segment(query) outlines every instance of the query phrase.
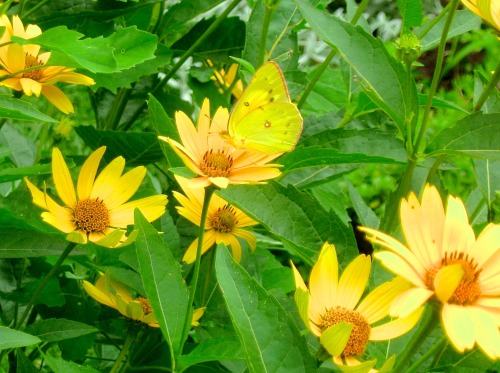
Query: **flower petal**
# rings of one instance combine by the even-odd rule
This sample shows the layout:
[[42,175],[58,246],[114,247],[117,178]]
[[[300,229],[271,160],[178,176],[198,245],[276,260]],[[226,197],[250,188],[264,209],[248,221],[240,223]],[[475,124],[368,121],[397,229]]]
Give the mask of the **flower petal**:
[[406,333],[414,327],[420,319],[424,311],[424,307],[420,307],[408,316],[404,318],[399,318],[381,325],[371,328],[370,339],[372,341],[377,341],[390,340],[398,337]]
[[115,189],[113,193],[108,196],[105,201],[106,207],[111,210],[116,207],[124,203],[130,199],[136,192],[139,188],[146,173],[146,167],[140,166],[133,169],[121,176]]
[[110,226],[121,228],[125,228],[129,225],[134,225],[134,212],[135,208],[139,209],[146,219],[150,222],[155,220],[162,216],[165,212],[165,207],[168,201],[166,195],[159,194],[132,201],[121,205],[109,211],[110,217]]
[[454,347],[461,353],[462,353],[466,350],[473,348],[475,342],[474,329],[474,323],[471,317],[464,307],[452,304],[445,303],[442,308],[441,319],[444,329],[449,340]]
[[434,295],[434,292],[424,288],[415,287],[406,291],[395,299],[391,304],[389,312],[390,316],[402,317],[406,317],[416,310],[418,308],[424,304],[430,297]]
[[53,148],[52,155],[52,172],[55,186],[58,194],[62,200],[68,207],[73,208],[76,203],[76,198],[74,186],[71,177],[69,170],[65,161],[61,153],[58,148]]
[[437,273],[434,279],[434,285],[435,293],[438,298],[442,303],[446,303],[451,297],[454,293],[461,281],[464,275],[464,271],[461,264],[456,264],[452,265],[449,265],[440,269]]
[[359,255],[347,266],[340,278],[338,288],[337,300],[336,305],[353,310],[363,294],[367,286],[371,267],[371,256]]
[[106,148],[104,145],[93,152],[87,159],[84,163],[80,171],[77,184],[77,190],[78,196],[80,200],[87,199],[90,197],[91,192],[92,188],[99,165]]
[[380,261],[384,267],[388,269],[392,272],[406,279],[411,282],[415,285],[419,287],[426,287],[421,275],[417,273],[415,269],[412,265],[415,263],[409,262],[408,259],[392,252],[388,251],[379,251],[374,254],[374,257]]
[[448,200],[443,236],[443,241],[442,245],[443,249],[441,255],[450,254],[454,252],[468,252],[474,243],[475,241],[475,235],[469,223],[467,213],[464,204],[460,199],[450,196],[449,195]]
[[[183,256],[182,261],[188,264],[192,264],[196,260],[196,256],[198,241],[198,237],[191,244]],[[202,255],[214,245],[215,241],[215,235],[213,231],[207,231],[204,235],[203,245],[202,250]]]
[[65,114],[69,114],[75,112],[72,104],[68,97],[58,88],[52,85],[44,84],[41,88],[41,94],[51,103],[59,110]]
[[309,287],[311,296],[310,303],[310,308],[314,308],[317,314],[323,313],[325,309],[329,309],[336,305],[338,284],[338,264],[336,251],[334,245],[327,243],[325,243],[322,248],[317,262],[313,267],[310,276]]
[[112,160],[102,171],[96,179],[94,183],[90,197],[92,199],[98,198],[106,202],[106,198],[114,192],[115,188],[119,187],[119,180],[125,166],[125,159],[121,156]]

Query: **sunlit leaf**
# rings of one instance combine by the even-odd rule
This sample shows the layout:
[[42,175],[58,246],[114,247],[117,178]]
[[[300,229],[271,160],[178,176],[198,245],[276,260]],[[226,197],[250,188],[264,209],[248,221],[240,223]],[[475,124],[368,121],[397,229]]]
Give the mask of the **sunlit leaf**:
[[0,325],[0,351],[5,349],[12,348],[28,346],[40,343],[41,341],[39,338],[30,334],[26,333],[6,327]]

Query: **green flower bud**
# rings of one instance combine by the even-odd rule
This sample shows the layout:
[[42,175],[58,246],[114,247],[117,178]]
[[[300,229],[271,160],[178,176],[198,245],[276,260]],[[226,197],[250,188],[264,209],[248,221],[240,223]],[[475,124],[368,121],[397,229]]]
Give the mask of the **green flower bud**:
[[399,60],[408,65],[410,65],[420,57],[421,53],[421,45],[417,37],[412,33],[408,33],[403,35],[396,41],[396,54]]

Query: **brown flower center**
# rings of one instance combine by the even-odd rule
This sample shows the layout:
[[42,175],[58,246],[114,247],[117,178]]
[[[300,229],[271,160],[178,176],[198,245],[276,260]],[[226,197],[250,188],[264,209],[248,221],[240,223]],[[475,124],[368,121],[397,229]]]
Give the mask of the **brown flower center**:
[[321,316],[322,318],[319,328],[323,331],[332,326],[342,322],[346,322],[352,325],[352,330],[348,341],[342,353],[343,356],[357,355],[361,355],[364,351],[370,337],[371,327],[367,321],[359,312],[341,307],[337,306],[328,310]]
[[233,160],[231,156],[222,151],[213,152],[213,149],[205,153],[201,162],[200,167],[203,173],[210,177],[227,177],[230,173],[232,169],[233,164]]
[[[41,69],[35,69],[33,70],[27,71],[22,74],[22,77],[25,78],[31,79],[36,81],[40,81],[43,77],[43,73]],[[35,57],[30,54],[26,53],[25,60],[25,69],[43,65],[43,62],[40,61]]]
[[218,232],[226,233],[231,232],[238,222],[236,216],[234,208],[227,205],[221,208],[220,208],[215,212],[208,217],[208,220],[213,229]]
[[144,313],[144,315],[146,315],[152,312],[153,312],[151,305],[148,299],[147,299],[143,297],[138,297],[136,300],[140,302]]
[[480,297],[481,293],[478,280],[480,270],[478,270],[473,258],[469,258],[468,254],[455,252],[450,254],[446,253],[440,264],[436,265],[432,269],[428,270],[425,276],[425,283],[427,287],[434,290],[434,278],[440,269],[449,265],[460,264],[464,272],[462,279],[451,298],[449,299],[449,303],[460,305],[471,305]]
[[78,229],[85,231],[87,233],[98,232],[102,232],[105,228],[109,226],[110,220],[109,211],[104,204],[102,200],[96,199],[87,199],[78,201],[73,209],[74,221]]

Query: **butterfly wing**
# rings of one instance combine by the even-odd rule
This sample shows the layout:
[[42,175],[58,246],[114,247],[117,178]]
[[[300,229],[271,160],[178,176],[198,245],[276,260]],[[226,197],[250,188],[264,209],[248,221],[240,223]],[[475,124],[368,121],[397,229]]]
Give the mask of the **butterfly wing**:
[[291,102],[284,77],[279,67],[276,63],[271,61],[261,66],[256,72],[233,109],[229,120],[228,129],[230,136],[234,136],[238,131],[240,121],[247,115],[254,110],[269,103],[276,102]]
[[298,109],[294,104],[287,102],[273,102],[261,106],[250,112],[239,121],[237,127],[237,132],[231,137],[231,141],[235,147],[264,152],[262,153],[272,154],[291,151],[297,142],[302,130],[302,118]]

